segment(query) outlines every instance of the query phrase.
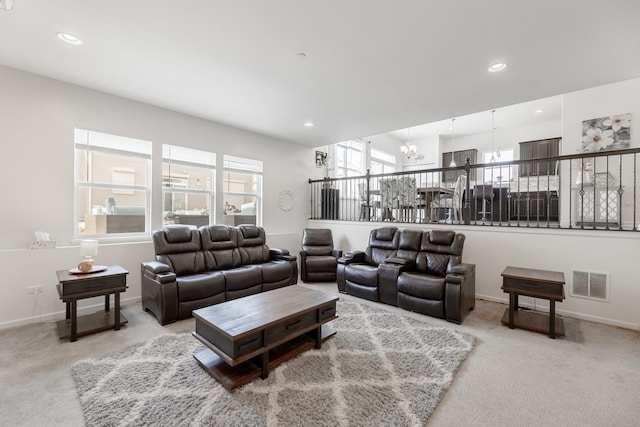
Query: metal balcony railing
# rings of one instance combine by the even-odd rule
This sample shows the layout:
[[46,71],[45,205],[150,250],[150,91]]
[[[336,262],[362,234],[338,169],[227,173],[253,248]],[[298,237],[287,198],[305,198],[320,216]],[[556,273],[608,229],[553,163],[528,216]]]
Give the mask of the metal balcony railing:
[[310,188],[311,219],[413,223],[436,223],[489,226],[639,231],[637,170],[640,148],[607,151],[503,162],[479,164],[468,164],[455,167],[430,169],[342,178],[327,178],[320,180],[309,180]]

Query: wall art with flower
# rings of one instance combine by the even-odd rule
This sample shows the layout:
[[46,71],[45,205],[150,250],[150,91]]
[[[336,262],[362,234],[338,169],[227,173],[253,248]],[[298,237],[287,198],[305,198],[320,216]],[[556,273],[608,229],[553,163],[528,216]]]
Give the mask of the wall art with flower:
[[631,113],[617,115],[582,121],[582,141],[581,152],[591,152],[605,150],[613,150],[627,148],[630,146],[630,135]]

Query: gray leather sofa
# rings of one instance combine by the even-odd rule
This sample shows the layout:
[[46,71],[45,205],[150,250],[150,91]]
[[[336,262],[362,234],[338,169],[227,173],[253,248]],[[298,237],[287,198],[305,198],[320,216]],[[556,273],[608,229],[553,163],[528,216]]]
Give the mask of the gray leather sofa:
[[395,227],[387,227],[371,230],[367,250],[348,253],[338,260],[337,275],[337,283],[339,291],[351,295],[400,307],[412,311],[444,319],[460,324],[475,305],[475,264],[462,263],[462,257],[465,235],[448,230],[422,230],[410,229],[400,230]]
[[156,261],[142,262],[142,303],[144,311],[151,311],[162,325],[192,316],[192,310],[257,293],[295,284],[298,278],[297,257],[286,250],[270,248],[266,245],[266,236],[263,228],[252,225],[229,226],[223,225],[211,225],[198,228],[186,225],[171,225],[152,232]]

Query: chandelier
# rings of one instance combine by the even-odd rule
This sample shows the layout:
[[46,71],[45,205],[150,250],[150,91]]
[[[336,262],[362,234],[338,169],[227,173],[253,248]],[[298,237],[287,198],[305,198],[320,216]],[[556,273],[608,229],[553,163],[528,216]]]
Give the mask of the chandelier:
[[424,155],[417,153],[417,146],[410,142],[410,128],[407,128],[407,132],[408,136],[405,145],[401,146],[400,149],[403,155],[408,159],[413,159],[420,160],[424,158]]

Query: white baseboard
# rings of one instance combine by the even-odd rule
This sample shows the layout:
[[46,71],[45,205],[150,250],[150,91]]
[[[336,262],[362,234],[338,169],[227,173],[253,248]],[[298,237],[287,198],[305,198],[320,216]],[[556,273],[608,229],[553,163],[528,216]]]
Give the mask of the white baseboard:
[[[10,329],[21,326],[31,324],[45,322],[52,322],[64,319],[66,314],[65,310],[39,315],[0,323],[0,330]],[[78,308],[77,313],[78,316],[94,313],[97,310],[104,309],[104,302],[84,307]],[[121,299],[121,307],[141,302],[141,296],[131,298]],[[113,307],[113,299],[111,302],[111,307]]]
[[[581,313],[563,310],[558,308],[556,304],[556,313],[567,317],[594,322],[636,331],[640,331],[640,325],[626,322],[621,322],[619,321],[601,317],[588,315]],[[477,299],[500,303],[507,305],[509,304],[508,298],[498,298],[490,296],[476,294]],[[519,301],[519,305],[528,308],[533,308],[532,305],[525,302]],[[536,308],[538,309],[542,308],[548,311],[548,305],[544,306],[537,305]]]

